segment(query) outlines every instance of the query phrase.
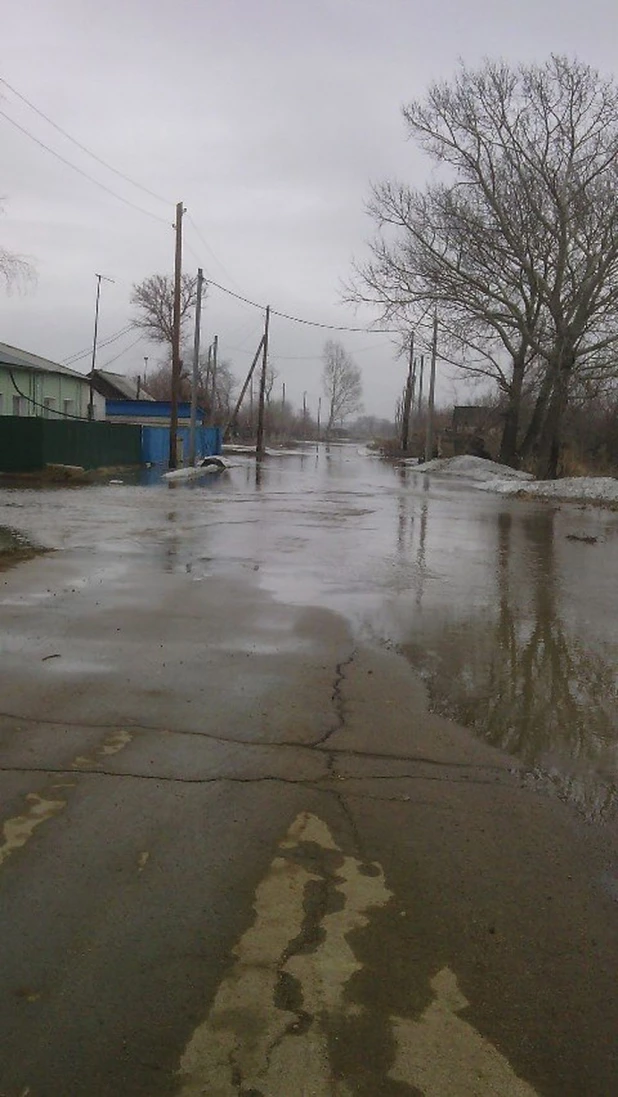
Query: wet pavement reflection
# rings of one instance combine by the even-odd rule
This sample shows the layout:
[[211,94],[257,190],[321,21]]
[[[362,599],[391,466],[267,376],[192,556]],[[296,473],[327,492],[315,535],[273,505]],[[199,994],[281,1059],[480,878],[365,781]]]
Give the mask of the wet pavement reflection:
[[591,508],[507,499],[481,492],[466,483],[390,465],[351,446],[307,447],[293,456],[267,457],[257,468],[253,460],[231,456],[228,472],[170,486],[155,469],[125,479],[125,483],[45,491],[0,489],[0,525],[18,528],[48,547],[96,554],[97,563],[142,567],[187,573],[192,581],[207,582],[234,573],[249,574],[278,601],[326,607],[344,615],[362,640],[400,647],[424,677],[434,709],[473,728],[476,733],[526,763],[530,782],[572,801],[591,819],[604,820],[618,808],[617,610],[618,514]]

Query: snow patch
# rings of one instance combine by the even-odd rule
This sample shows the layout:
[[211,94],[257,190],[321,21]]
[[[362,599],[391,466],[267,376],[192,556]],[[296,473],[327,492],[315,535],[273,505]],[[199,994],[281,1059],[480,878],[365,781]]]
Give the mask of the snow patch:
[[618,502],[618,479],[610,477],[573,477],[553,481],[495,480],[478,485],[483,490],[489,490],[505,495],[513,495],[521,491],[530,496],[563,500],[587,500],[599,502]]
[[[470,479],[480,482],[492,482],[496,480],[505,481],[509,480],[523,481],[532,480],[532,474],[519,471],[490,460],[470,455],[461,455],[456,457],[446,458],[437,458],[419,465],[414,465],[415,470],[424,473],[436,472],[442,474]],[[413,465],[412,461],[405,461],[406,464]]]
[[416,466],[412,460],[404,462],[421,473],[436,473],[475,481],[480,490],[490,491],[505,495],[515,495],[523,491],[527,496],[560,500],[577,500],[604,503],[618,502],[618,479],[613,477],[573,477],[550,481],[535,481],[530,473],[522,472],[486,459],[469,455],[462,455],[450,458],[438,458]]

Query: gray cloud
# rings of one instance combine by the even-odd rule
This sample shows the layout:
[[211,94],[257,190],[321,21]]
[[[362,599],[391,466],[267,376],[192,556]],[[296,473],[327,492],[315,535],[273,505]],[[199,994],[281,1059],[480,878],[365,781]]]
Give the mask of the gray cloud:
[[[431,79],[450,76],[460,55],[472,63],[485,55],[500,55],[514,61],[545,57],[551,50],[575,53],[605,70],[611,68],[618,17],[613,0],[591,0],[583,10],[579,0],[511,3],[439,0],[428,6],[406,0],[180,0],[175,4],[128,0],[23,0],[3,27],[0,74],[98,155],[170,201],[165,206],[111,174],[81,153],[4,88],[0,108],[56,151],[163,222],[127,207],[60,163],[0,118],[4,154],[0,194],[6,196],[0,230],[3,245],[33,257],[39,273],[34,292],[1,300],[1,339],[60,360],[87,345],[91,337],[95,270],[117,279],[102,296],[101,330],[103,338],[128,323],[130,284],[153,272],[172,268],[174,202],[183,199],[210,252],[187,219],[185,261],[188,268],[202,262],[207,274],[261,302],[327,323],[364,324],[374,318],[367,311],[355,314],[340,303],[339,285],[372,229],[363,210],[370,180],[395,175],[422,183],[429,167],[405,138],[399,112],[401,102],[420,94]],[[305,390],[318,400],[321,348],[328,333],[275,320],[271,351],[292,399],[299,400]],[[386,336],[341,335],[364,371],[366,407],[390,415],[405,373]],[[212,288],[205,309],[205,337],[217,331],[239,375],[247,369],[261,317]],[[138,371],[146,354],[156,359],[157,349],[142,342],[117,361],[115,368]],[[101,353],[101,365],[134,340],[132,336]],[[451,396],[450,384],[442,379],[441,394]]]

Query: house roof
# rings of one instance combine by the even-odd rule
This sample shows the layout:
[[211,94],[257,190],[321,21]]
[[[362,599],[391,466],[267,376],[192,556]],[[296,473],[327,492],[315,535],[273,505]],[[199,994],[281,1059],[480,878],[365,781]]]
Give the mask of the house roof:
[[34,371],[66,375],[88,383],[88,379],[82,374],[60,364],[25,351],[0,342],[0,365]]
[[101,390],[102,394],[111,399],[140,400],[152,401],[154,399],[141,385],[138,393],[137,379],[99,369],[94,371],[95,389],[97,381],[102,382]]

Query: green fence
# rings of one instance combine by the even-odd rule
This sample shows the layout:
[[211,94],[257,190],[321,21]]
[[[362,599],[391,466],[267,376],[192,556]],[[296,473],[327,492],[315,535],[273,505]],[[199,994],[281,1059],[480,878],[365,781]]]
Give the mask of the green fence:
[[58,420],[29,417],[0,416],[0,471],[11,472],[39,470],[50,464],[61,464],[79,466],[88,469],[141,464],[141,429],[139,425],[71,420]]

